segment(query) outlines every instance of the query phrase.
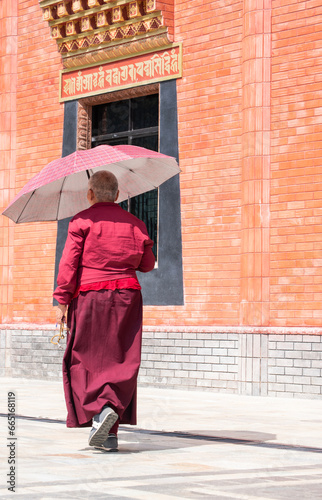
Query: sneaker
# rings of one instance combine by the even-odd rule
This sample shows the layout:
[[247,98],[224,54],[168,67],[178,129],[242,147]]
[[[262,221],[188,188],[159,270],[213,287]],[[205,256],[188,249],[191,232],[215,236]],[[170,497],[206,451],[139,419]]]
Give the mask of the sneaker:
[[107,439],[100,445],[99,446],[95,446],[96,449],[98,449],[110,452],[117,452],[118,450],[118,439],[116,435],[114,434],[109,434]]
[[109,432],[112,427],[118,419],[118,414],[111,408],[106,406],[102,409],[101,413],[94,416],[92,422],[92,428],[90,432],[89,441],[89,446],[98,446],[102,444],[108,437]]

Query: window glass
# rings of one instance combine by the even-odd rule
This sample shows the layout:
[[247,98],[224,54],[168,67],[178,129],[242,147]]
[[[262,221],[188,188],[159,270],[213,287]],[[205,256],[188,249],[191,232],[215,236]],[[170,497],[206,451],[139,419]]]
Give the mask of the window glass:
[[110,134],[125,131],[127,131],[129,127],[129,101],[125,99],[124,101],[112,102],[102,106],[94,106],[92,112],[92,123],[93,125],[92,130],[93,136],[106,134]]
[[158,95],[152,95],[150,96],[145,96],[134,99],[131,100],[131,110],[132,130],[151,127],[158,126]]
[[[158,98],[158,94],[141,97],[103,104],[104,105],[93,106],[92,113],[92,147],[104,144],[114,145],[125,144],[131,144],[153,150],[158,151],[158,111],[159,105]],[[158,189],[153,190],[131,199],[129,203],[125,201],[120,204],[124,210],[128,210],[136,216],[145,222],[150,236],[154,243],[153,251],[157,259],[158,227]]]
[[132,138],[132,144],[138,146],[146,148],[151,150],[158,151],[158,135],[151,135],[149,136],[145,136]]

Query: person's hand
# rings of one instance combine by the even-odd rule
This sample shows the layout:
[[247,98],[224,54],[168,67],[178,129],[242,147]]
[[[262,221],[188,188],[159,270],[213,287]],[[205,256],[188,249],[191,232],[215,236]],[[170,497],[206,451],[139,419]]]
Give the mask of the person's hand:
[[57,324],[61,324],[61,323],[66,321],[66,317],[67,305],[62,304],[58,304],[58,305],[56,308],[56,320]]

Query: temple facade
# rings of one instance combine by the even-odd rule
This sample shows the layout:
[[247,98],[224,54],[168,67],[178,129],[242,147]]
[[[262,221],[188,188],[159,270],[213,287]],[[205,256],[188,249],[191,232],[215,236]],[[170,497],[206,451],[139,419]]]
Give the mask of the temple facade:
[[[139,275],[144,299],[144,334],[140,384],[200,389],[266,396],[322,397],[322,66],[321,37],[322,3],[315,0],[134,0],[14,0],[0,3],[0,205],[2,212],[23,186],[50,161],[80,149],[88,149],[101,144],[133,144],[153,149],[177,158],[182,172],[157,189],[132,200],[126,208],[144,220],[155,243],[156,267],[149,275]],[[49,341],[56,332],[52,293],[69,220],[16,224],[2,215],[0,219],[0,322],[0,375],[45,378],[60,376],[62,351]]]

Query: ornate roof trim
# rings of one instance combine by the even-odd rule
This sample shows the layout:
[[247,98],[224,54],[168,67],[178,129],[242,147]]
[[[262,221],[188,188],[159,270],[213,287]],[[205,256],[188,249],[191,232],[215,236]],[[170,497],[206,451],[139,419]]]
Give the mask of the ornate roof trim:
[[43,18],[48,22],[51,29],[51,35],[56,41],[63,60],[63,68],[74,68],[87,64],[91,64],[112,58],[122,57],[169,45],[168,29],[164,24],[164,19],[161,11],[157,9],[157,0],[152,0],[43,0],[39,2],[43,12]]

